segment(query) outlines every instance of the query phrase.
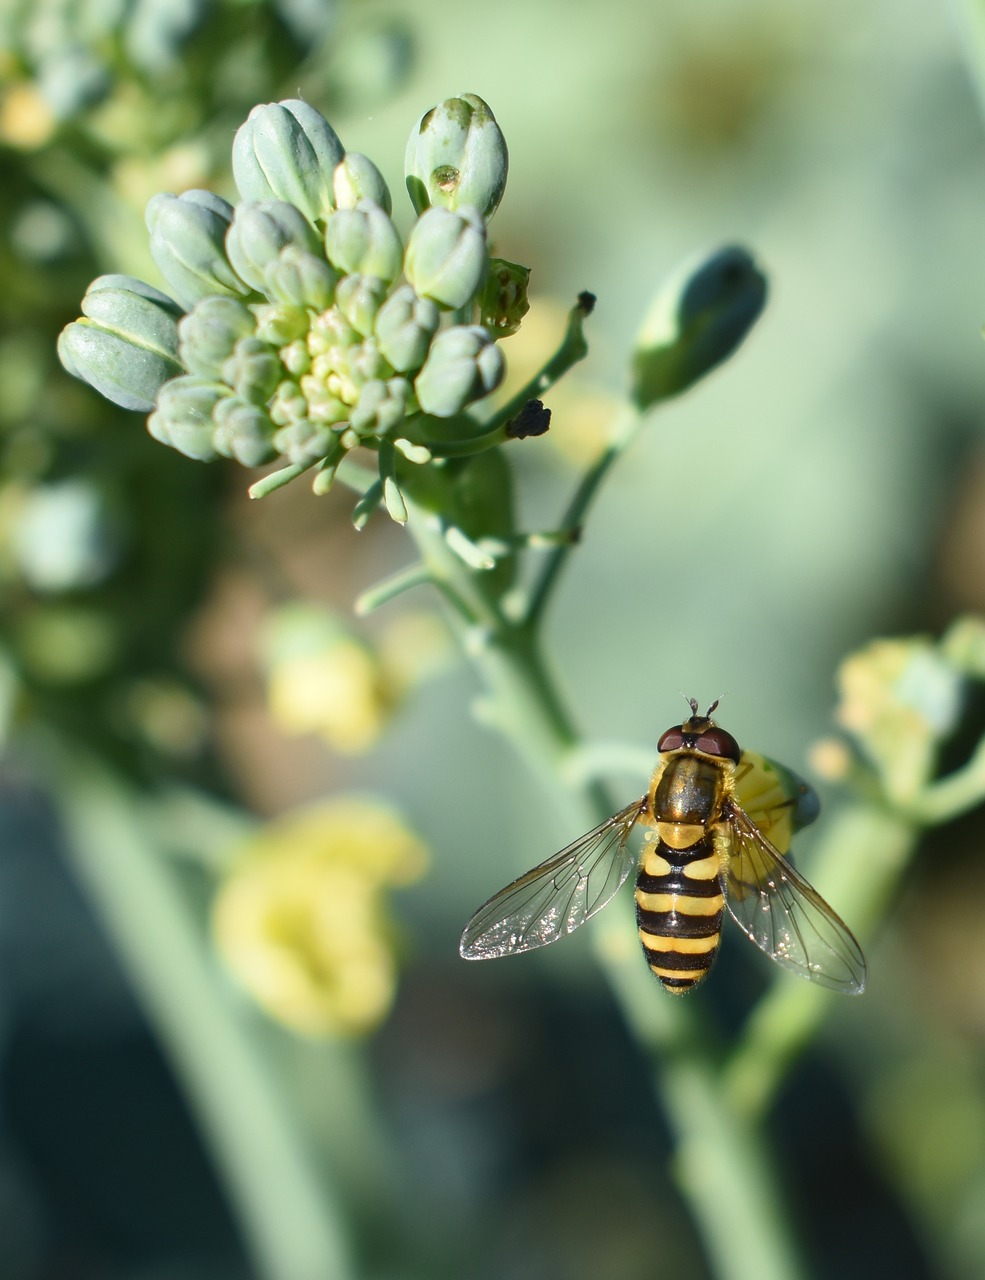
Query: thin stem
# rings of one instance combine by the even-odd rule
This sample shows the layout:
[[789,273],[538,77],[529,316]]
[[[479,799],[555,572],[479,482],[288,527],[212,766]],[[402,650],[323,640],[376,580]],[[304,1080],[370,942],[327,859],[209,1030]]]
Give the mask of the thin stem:
[[[829,825],[811,868],[811,878],[864,935],[884,915],[885,909],[912,854],[920,832],[915,824],[879,805],[858,802],[841,810]],[[737,1110],[754,1121],[765,1113],[791,1065],[816,1034],[835,996],[810,984],[779,979],[755,1008],[723,1073],[723,1088]]]
[[[604,479],[611,467],[634,439],[642,420],[635,410],[627,409],[615,426],[612,439],[600,456],[585,473],[562,519],[561,528],[573,534],[580,527]],[[537,581],[531,590],[525,620],[528,626],[536,626],[544,612],[557,580],[577,539],[573,536],[552,550],[547,557]]]
[[61,814],[72,863],[122,958],[162,1047],[172,1061],[225,1186],[257,1274],[263,1280],[344,1280],[353,1274],[343,1211],[317,1165],[262,1048],[221,990],[207,935],[197,927],[165,858],[150,843],[148,817],[137,797],[101,766],[44,743],[46,771],[56,780],[51,792]]
[[985,3],[981,0],[950,0],[950,7],[958,37],[958,48],[963,54],[981,115],[985,118]]
[[[650,1050],[655,1088],[677,1137],[676,1177],[705,1241],[716,1275],[723,1280],[798,1280],[804,1272],[783,1211],[783,1195],[758,1129],[733,1108],[719,1086],[716,1048],[696,997],[686,1004],[656,991],[619,913],[602,914],[592,928],[600,965],[638,1042]],[[482,676],[495,723],[520,753],[552,787],[574,826],[584,830],[611,814],[616,807],[597,780],[585,776],[572,788],[569,768],[577,737],[566,710],[551,681],[531,626],[510,626],[502,616],[479,635],[462,633],[463,648]],[[408,526],[436,575],[447,573],[466,579],[474,577],[455,557],[447,558],[432,528],[412,508]]]

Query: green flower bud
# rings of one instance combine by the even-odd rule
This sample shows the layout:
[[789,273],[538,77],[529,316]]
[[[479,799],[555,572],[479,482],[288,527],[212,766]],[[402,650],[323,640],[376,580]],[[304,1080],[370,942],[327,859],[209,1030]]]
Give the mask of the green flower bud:
[[306,336],[309,325],[308,313],[302,306],[282,304],[264,304],[253,307],[255,319],[255,335],[263,341],[280,348],[298,342],[303,347],[302,339]]
[[217,402],[211,414],[216,428],[213,433],[213,444],[218,453],[249,467],[259,466],[273,458],[276,453],[273,442],[275,430],[274,425],[267,413],[257,406],[228,395]]
[[505,140],[488,105],[476,95],[467,94],[447,100],[424,114],[410,135],[405,157],[406,186],[418,214],[431,206],[455,211],[467,206],[475,207],[485,219],[491,218],[500,202],[507,181],[508,155]]
[[490,260],[488,272],[479,295],[480,323],[497,338],[511,336],[519,330],[521,322],[529,309],[527,294],[530,272],[529,268],[502,259],[494,258]]
[[432,343],[427,360],[413,387],[422,411],[437,417],[449,417],[459,412],[467,405],[493,391],[502,380],[505,370],[504,358],[486,330],[478,326],[455,326],[438,334]]
[[254,316],[242,303],[233,298],[212,296],[203,299],[178,323],[179,352],[184,366],[190,373],[207,378],[217,378],[224,362],[232,352],[237,340],[254,333]]
[[704,260],[688,260],[657,295],[637,338],[633,367],[632,399],[638,408],[645,409],[659,401],[682,392],[733,353],[745,337],[763,309],[767,290],[766,279],[749,254],[740,247],[725,247]]
[[332,184],[335,171],[345,155],[344,147],[332,128],[320,113],[299,99],[255,107],[237,133],[233,144],[232,163],[234,178],[241,195],[245,201],[281,200],[296,206],[312,225],[325,219],[335,206]]
[[323,310],[331,305],[339,277],[337,272],[327,263],[321,253],[313,253],[292,244],[284,247],[263,269],[264,290],[270,297],[295,306]]
[[228,389],[215,382],[198,376],[187,375],[173,379],[163,386],[158,396],[157,409],[147,420],[148,432],[157,440],[196,460],[211,461],[217,456],[212,439],[213,431],[212,412],[219,399],[228,394]]
[[391,294],[377,314],[374,330],[381,352],[393,368],[401,373],[419,369],[423,364],[433,337],[440,323],[440,310],[430,299],[419,297],[411,285],[402,285]]
[[126,409],[149,412],[162,385],[183,371],[178,358],[177,322],[183,310],[169,297],[150,286],[127,275],[103,275],[92,282],[82,302],[83,318],[66,326],[58,340],[58,355],[67,372],[91,385],[108,400]]
[[351,399],[347,400],[338,393],[342,389],[337,378],[329,385],[320,377],[308,375],[300,379],[299,385],[304,398],[304,413],[299,418],[307,416],[313,423],[329,426],[347,421],[351,410],[351,403],[356,397],[355,387],[345,387]]
[[337,209],[355,209],[361,200],[370,200],[390,215],[392,208],[390,192],[381,173],[369,158],[359,153],[348,152],[333,174],[333,189]]
[[406,379],[397,377],[385,381],[377,379],[367,382],[361,390],[356,406],[352,410],[350,421],[351,427],[360,435],[383,435],[395,428],[404,418],[411,396],[411,387]]
[[266,283],[265,270],[278,256],[285,247],[291,245],[311,253],[317,253],[320,247],[316,236],[300,211],[292,205],[279,201],[269,201],[261,203],[246,203],[238,206],[226,238],[226,250],[230,261],[239,275],[254,289],[263,292]]
[[282,347],[280,351],[281,362],[286,370],[295,377],[299,377],[309,372],[311,367],[311,358],[306,342],[300,338]]
[[269,417],[277,426],[286,426],[306,418],[308,407],[307,401],[297,382],[286,378],[278,386],[268,406]]
[[338,348],[354,344],[359,341],[359,335],[337,309],[333,307],[321,313],[313,319],[309,332],[308,341],[309,350],[313,356],[324,353],[333,352]]
[[381,355],[374,339],[369,338],[361,344],[349,349],[348,368],[353,382],[359,387],[372,380],[387,377],[392,371]]
[[487,268],[487,253],[485,224],[474,210],[451,211],[441,208],[432,208],[423,213],[412,229],[404,257],[404,274],[417,293],[446,308],[459,309],[471,301],[483,279]]
[[327,456],[337,448],[337,435],[331,428],[308,420],[301,420],[278,431],[274,438],[274,443],[279,453],[296,465],[309,464]]
[[179,196],[165,193],[155,196],[148,202],[145,218],[150,234],[150,254],[176,299],[189,311],[199,299],[211,295],[243,297],[250,293],[227,260],[224,243],[234,209],[227,202],[207,191],[191,190]]
[[233,352],[222,367],[222,378],[242,400],[259,405],[264,405],[273,394],[283,375],[283,367],[276,351],[255,336],[249,336],[238,340]]
[[387,282],[378,277],[355,274],[343,277],[337,288],[335,298],[337,306],[342,314],[359,334],[365,337],[372,333],[377,315],[387,293]]
[[368,200],[361,200],[356,209],[339,209],[330,218],[326,229],[325,248],[329,260],[344,273],[376,276],[388,282],[393,281],[400,272],[403,258],[403,248],[398,231],[387,213],[378,205]]

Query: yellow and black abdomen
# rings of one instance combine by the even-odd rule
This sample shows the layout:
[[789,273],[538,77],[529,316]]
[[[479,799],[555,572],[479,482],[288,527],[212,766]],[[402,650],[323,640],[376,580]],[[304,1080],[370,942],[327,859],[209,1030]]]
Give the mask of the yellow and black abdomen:
[[660,837],[646,847],[637,881],[635,896],[639,935],[649,967],[668,992],[685,994],[708,974],[719,949],[724,908],[724,899],[719,879],[720,860],[712,831],[707,831],[688,847],[681,849],[672,848]]

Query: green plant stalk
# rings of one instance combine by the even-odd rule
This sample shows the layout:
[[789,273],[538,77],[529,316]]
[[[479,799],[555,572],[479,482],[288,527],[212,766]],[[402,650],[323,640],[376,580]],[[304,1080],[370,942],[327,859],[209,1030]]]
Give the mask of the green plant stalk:
[[[654,1086],[677,1140],[675,1173],[701,1234],[718,1280],[796,1280],[806,1274],[783,1212],[784,1197],[759,1128],[740,1114],[720,1087],[716,1049],[696,997],[685,1003],[660,992],[642,961],[632,933],[618,912],[601,916],[592,926],[599,961],[638,1043],[650,1052]],[[456,595],[469,601],[482,623],[470,626],[452,614],[464,650],[482,677],[486,692],[484,715],[512,742],[519,755],[552,787],[575,830],[584,830],[610,815],[616,809],[597,780],[572,783],[569,761],[579,742],[564,706],[549,677],[532,626],[509,624],[481,587],[481,574],[472,572],[448,550],[433,516],[412,507],[408,526],[433,577],[445,578]]]
[[123,961],[161,1045],[174,1066],[228,1194],[257,1276],[265,1280],[347,1280],[353,1273],[343,1211],[329,1183],[320,1172],[257,1038],[224,995],[208,937],[197,925],[166,861],[148,833],[154,817],[123,784],[103,767],[46,741],[43,746],[47,774],[54,778],[52,794],[61,816],[69,854],[78,876]]
[[[865,936],[883,916],[919,841],[920,828],[913,820],[874,802],[857,802],[844,806],[826,826],[824,838],[811,865],[811,878]],[[754,1122],[765,1114],[790,1066],[817,1033],[835,995],[811,984],[789,981],[781,976],[753,1011],[723,1071],[722,1086],[737,1111]]]
[[985,2],[981,0],[950,0],[950,7],[956,29],[958,50],[963,54],[981,115],[985,120]]

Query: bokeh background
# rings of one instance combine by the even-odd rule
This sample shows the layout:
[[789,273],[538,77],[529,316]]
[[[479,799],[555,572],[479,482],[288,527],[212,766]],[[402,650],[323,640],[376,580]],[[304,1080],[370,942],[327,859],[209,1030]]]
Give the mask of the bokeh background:
[[[344,500],[314,498],[302,482],[251,504],[242,470],[181,459],[57,367],[53,344],[94,274],[118,270],[156,281],[142,234],[142,205],[157,190],[228,189],[228,143],[252,103],[301,94],[383,170],[402,209],[402,148],[419,113],[453,92],[476,91],[490,103],[511,147],[510,187],[493,227],[498,252],[533,268],[531,315],[505,352],[518,371],[544,358],[580,290],[597,294],[589,357],[551,394],[552,432],[516,450],[520,495],[529,528],[550,528],[625,393],[631,339],[658,284],[688,255],[734,241],[750,247],[771,279],[768,309],[736,359],[661,411],[603,491],[550,615],[548,649],[587,737],[646,749],[682,712],[680,693],[724,701],[721,717],[739,740],[806,771],[810,744],[830,732],[837,662],[873,636],[937,629],[985,603],[985,233],[985,138],[974,92],[974,38],[964,7],[736,0],[455,5],[309,0],[167,4],[4,0],[0,12],[0,316],[0,708],[7,745],[0,782],[0,1274],[13,1280],[324,1280],[337,1274],[393,1280],[645,1280],[710,1274],[667,1167],[668,1139],[641,1061],[593,967],[585,939],[502,966],[464,966],[456,956],[460,926],[484,896],[579,833],[471,711],[477,690],[421,593],[356,624],[350,606],[361,590],[413,558],[402,532],[381,518],[356,536]],[[985,904],[980,813],[927,841],[869,954],[872,985],[862,1002],[839,1002],[819,1044],[782,1092],[771,1128],[817,1276],[985,1277]],[[259,1003],[229,974],[215,946],[249,948],[250,882],[225,916],[211,914],[256,832],[303,850],[292,812],[351,792],[386,797],[429,853],[408,855],[413,884],[338,890],[366,919],[369,976],[343,1011],[334,995],[306,1014],[274,994]],[[728,940],[706,997],[727,1027],[765,984],[764,964]],[[643,779],[630,768],[613,783],[636,795]]]

